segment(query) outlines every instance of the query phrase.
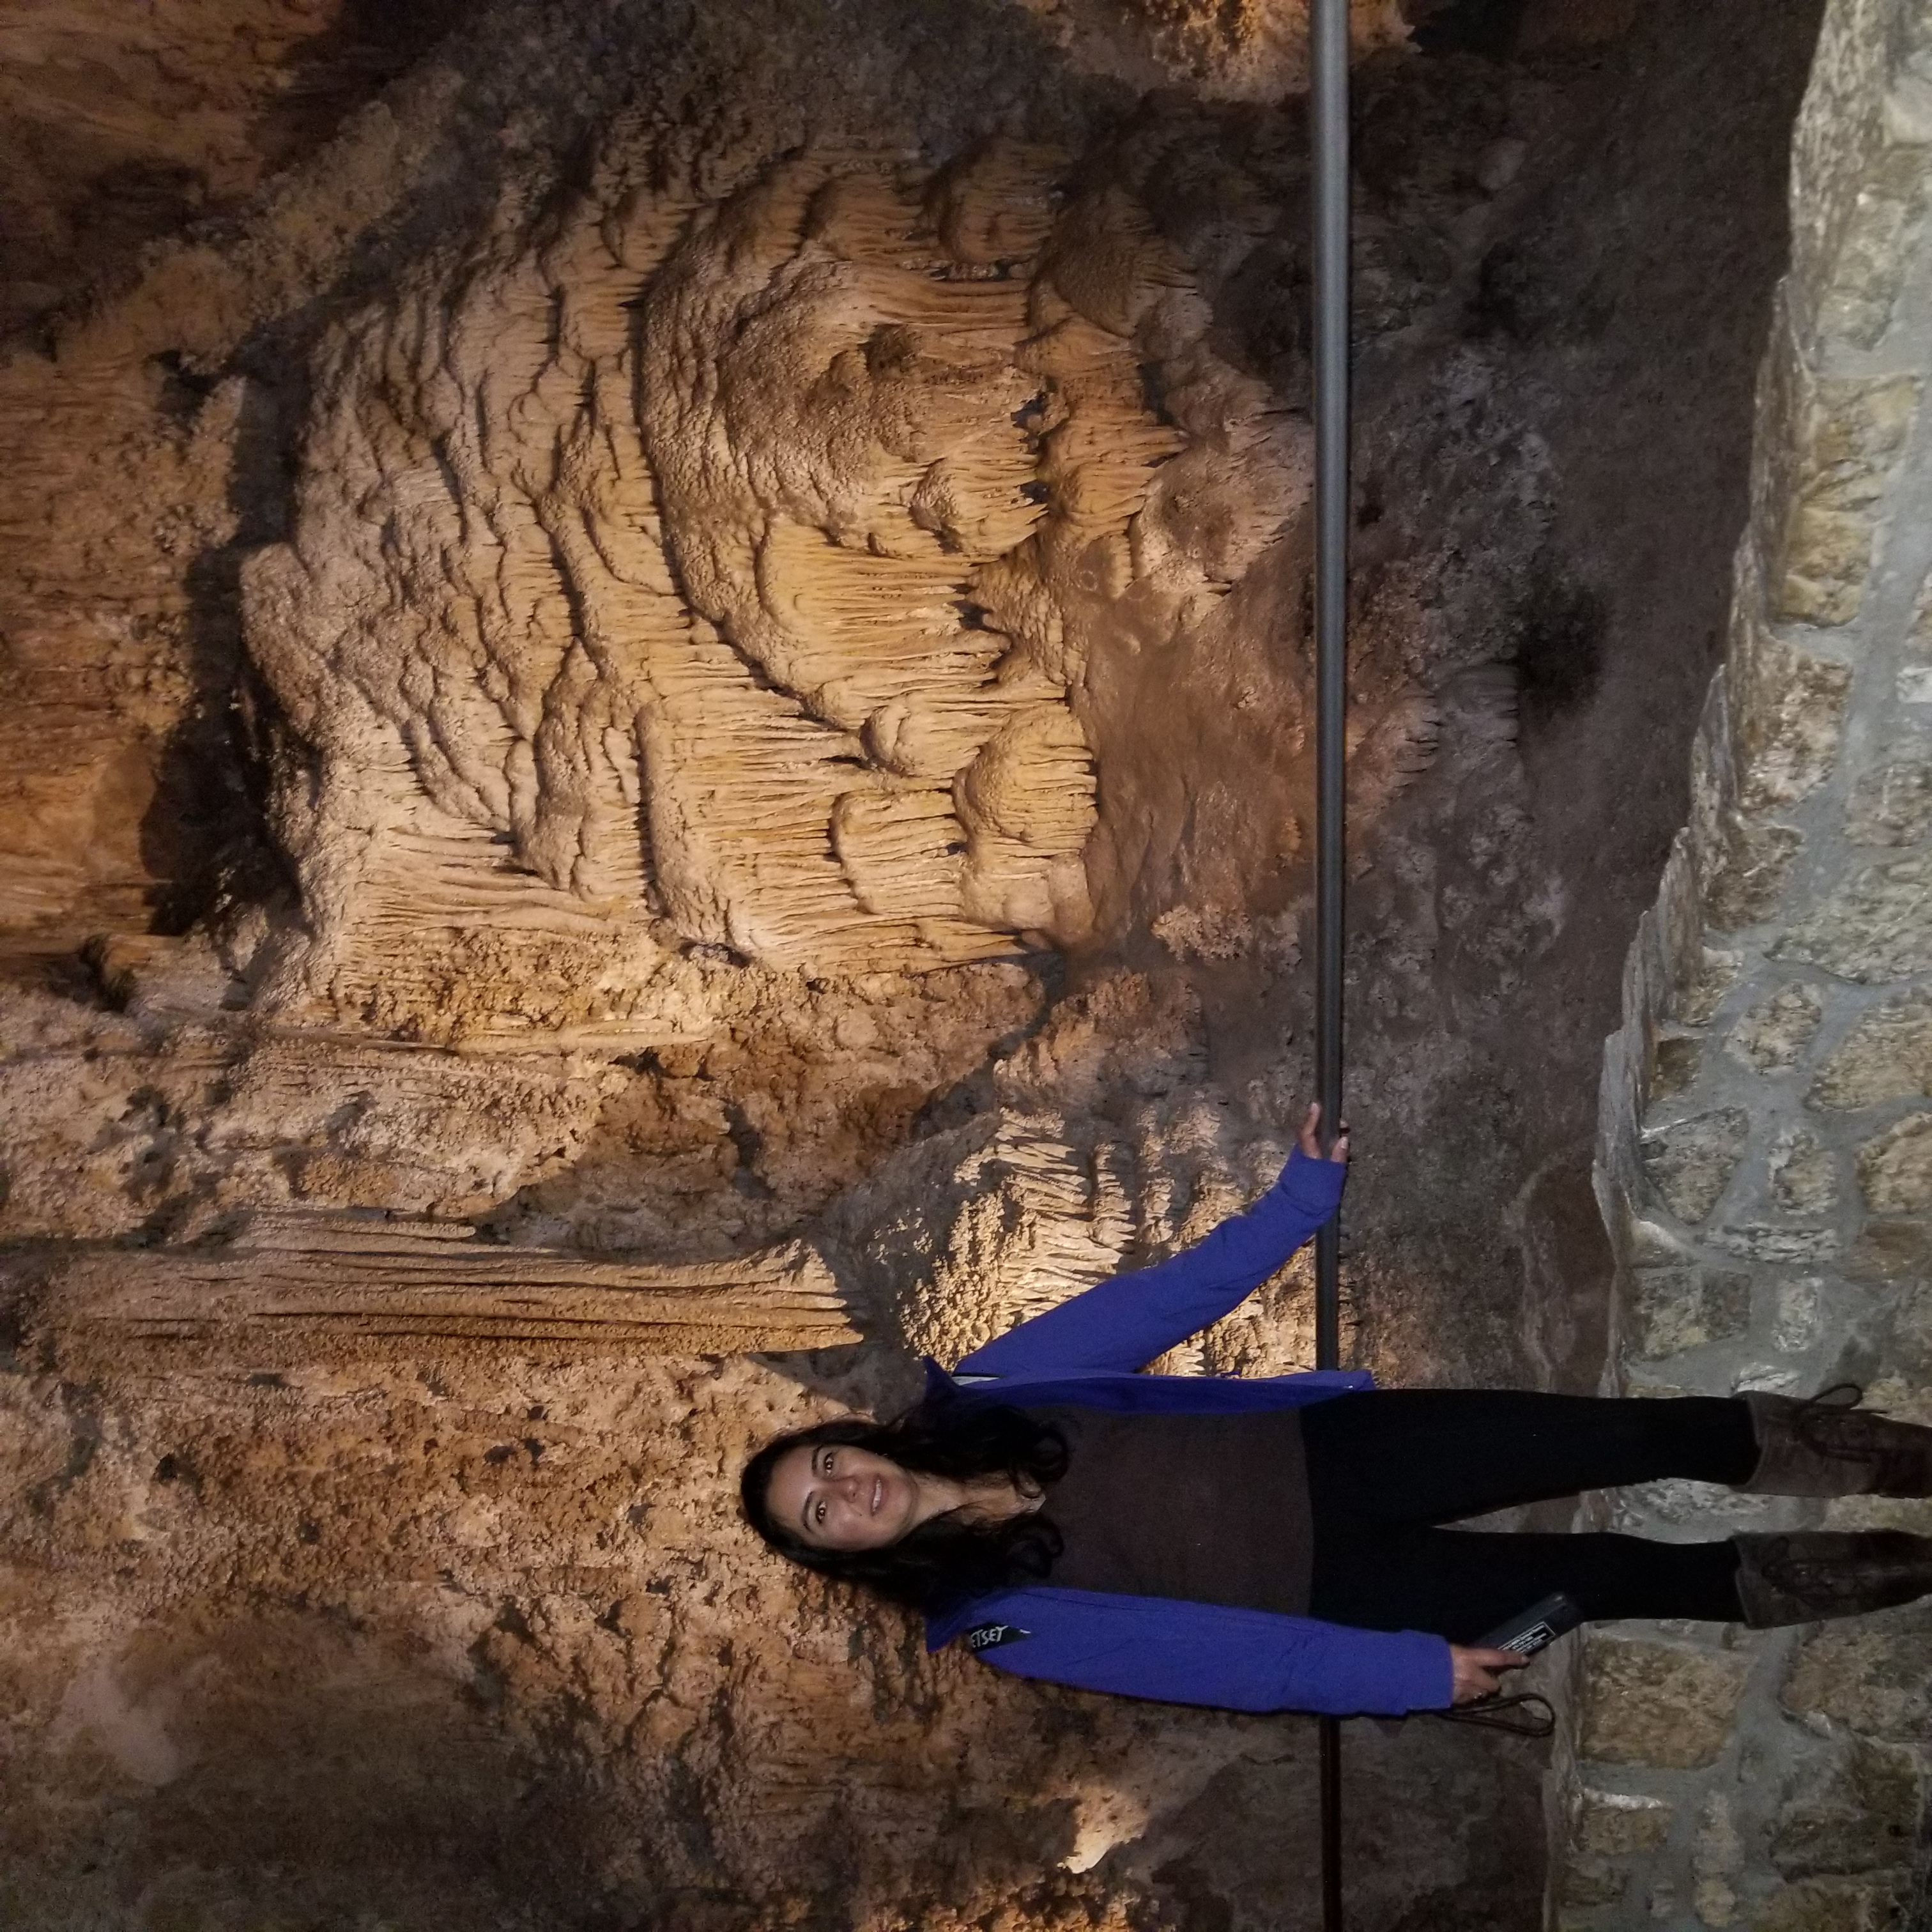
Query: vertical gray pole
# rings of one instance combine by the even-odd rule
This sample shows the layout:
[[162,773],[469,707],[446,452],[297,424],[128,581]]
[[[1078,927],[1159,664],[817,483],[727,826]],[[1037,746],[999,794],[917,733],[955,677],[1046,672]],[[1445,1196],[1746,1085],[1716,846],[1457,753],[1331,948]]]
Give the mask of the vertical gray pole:
[[[1316,1081],[1324,1145],[1342,1120],[1344,929],[1345,706],[1349,481],[1348,0],[1312,0],[1311,88],[1313,205],[1314,376],[1316,446],[1314,615],[1317,680]],[[1323,1922],[1326,1932],[1341,1932],[1340,1731],[1335,1718],[1322,1718],[1319,1728]],[[1339,1229],[1333,1220],[1317,1237],[1316,1365],[1326,1370],[1339,1366]]]
[[[1313,0],[1314,290],[1314,374],[1316,445],[1314,614],[1317,681],[1316,940],[1316,1081],[1324,1144],[1336,1134],[1341,1116],[1344,940],[1344,793],[1349,444],[1347,0]],[[1318,1367],[1339,1366],[1336,1243],[1332,1222],[1318,1244]]]

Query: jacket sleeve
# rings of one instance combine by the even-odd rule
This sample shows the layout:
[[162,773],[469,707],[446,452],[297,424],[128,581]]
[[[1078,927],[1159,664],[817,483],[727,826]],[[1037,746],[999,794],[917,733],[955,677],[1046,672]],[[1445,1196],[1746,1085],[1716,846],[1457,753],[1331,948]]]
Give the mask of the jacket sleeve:
[[1004,1620],[1025,1634],[976,1652],[984,1661],[1007,1672],[1093,1690],[1253,1712],[1290,1710],[1335,1715],[1396,1715],[1449,1706],[1454,1698],[1450,1645],[1440,1636],[1420,1632],[1380,1633],[1263,1611],[1172,1600],[1037,1588],[1014,1592],[1006,1600]]
[[1272,1187],[1252,1207],[1224,1222],[1198,1244],[1153,1267],[1117,1276],[1022,1324],[970,1354],[957,1365],[965,1375],[1038,1376],[1132,1372],[1234,1307],[1279,1268],[1336,1212],[1346,1179],[1346,1165],[1308,1158],[1297,1149]]

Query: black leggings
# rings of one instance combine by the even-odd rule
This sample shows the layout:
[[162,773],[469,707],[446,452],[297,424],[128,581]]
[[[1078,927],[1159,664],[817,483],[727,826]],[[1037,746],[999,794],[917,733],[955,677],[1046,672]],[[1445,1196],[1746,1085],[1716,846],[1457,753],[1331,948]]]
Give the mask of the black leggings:
[[1748,1406],[1722,1398],[1606,1400],[1518,1392],[1421,1390],[1352,1393],[1301,1410],[1315,1532],[1310,1615],[1338,1623],[1380,1630],[1420,1629],[1467,1643],[1553,1591],[1567,1592],[1589,1619],[1637,1617],[1733,1620],[1742,1615],[1734,1586],[1738,1554],[1731,1542],[1670,1544],[1611,1534],[1490,1534],[1439,1526],[1514,1505],[1673,1476],[1734,1485],[1748,1480],[1759,1455]]

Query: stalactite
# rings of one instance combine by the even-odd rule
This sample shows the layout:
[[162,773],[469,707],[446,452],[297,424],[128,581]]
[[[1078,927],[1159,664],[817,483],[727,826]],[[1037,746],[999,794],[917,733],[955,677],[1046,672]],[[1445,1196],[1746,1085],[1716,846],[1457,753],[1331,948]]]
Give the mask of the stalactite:
[[358,1354],[472,1342],[576,1354],[602,1349],[685,1356],[833,1346],[857,1339],[832,1274],[814,1250],[796,1240],[729,1262],[668,1266],[483,1244],[468,1223],[286,1210],[255,1214],[219,1246],[88,1250],[53,1257],[30,1318],[37,1335],[76,1364],[99,1358],[124,1369],[143,1347],[264,1368],[340,1360]]

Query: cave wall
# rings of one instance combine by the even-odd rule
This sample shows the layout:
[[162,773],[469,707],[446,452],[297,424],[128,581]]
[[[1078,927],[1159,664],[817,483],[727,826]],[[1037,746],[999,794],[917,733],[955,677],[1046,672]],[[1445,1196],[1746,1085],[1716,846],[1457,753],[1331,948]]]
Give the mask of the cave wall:
[[[1012,1684],[950,1657],[928,1659],[905,1622],[805,1586],[749,1546],[730,1502],[746,1446],[838,1400],[890,1403],[913,1386],[916,1351],[961,1351],[1121,1265],[1202,1234],[1264,1186],[1309,1082],[1304,26],[1296,7],[486,9],[260,188],[228,224],[157,240],[0,362],[0,1268],[5,1291],[7,1724],[32,1791],[9,1814],[8,1906],[38,1924],[1312,1923],[1310,1726],[1141,1708]],[[1599,1372],[1608,1256],[1588,1190],[1595,1062],[1620,962],[1671,833],[1744,511],[1751,376],[1784,258],[1782,190],[1815,14],[1771,2],[1570,6],[1496,42],[1414,8],[1438,50],[1425,58],[1391,8],[1358,5],[1359,403],[1349,1288],[1354,1358],[1391,1379],[1589,1386]],[[1539,1909],[1537,1760],[1454,1726],[1355,1726],[1349,1734],[1353,1909],[1370,1926],[1528,1924]],[[1293,1268],[1166,1366],[1269,1373],[1306,1362],[1312,1346],[1306,1269]]]
[[[1927,1342],[1928,930],[1923,893],[1928,651],[1932,651],[1932,443],[1924,401],[1932,352],[1926,207],[1932,182],[1932,14],[1921,5],[1833,4],[1797,127],[1792,190],[1793,248],[1758,385],[1751,518],[1738,552],[1729,640],[1691,754],[1692,807],[1627,964],[1624,1020],[1605,1060],[1597,1176],[1618,1257],[1613,1384],[1633,1394],[1765,1389],[1800,1395],[1856,1381],[1874,1408],[1932,1421]],[[1580,1702],[1558,1814],[1554,1918],[1562,1926],[1917,1926],[1928,1912],[1924,1608],[1786,1631],[1642,1625],[1592,1630],[1580,1657]],[[1610,1517],[1617,1528],[1676,1539],[1814,1526],[1932,1528],[1927,1505],[1868,1499],[1806,1504],[1672,1480],[1619,1494]]]
[[136,274],[142,249],[193,223],[214,226],[238,215],[262,186],[331,136],[346,117],[416,60],[452,24],[453,10],[433,0],[390,8],[361,0],[159,0],[134,15],[112,0],[69,0],[58,7],[12,0],[0,8],[0,40],[8,54],[0,78],[0,237],[8,255],[0,329],[42,329],[99,279],[125,285]]

